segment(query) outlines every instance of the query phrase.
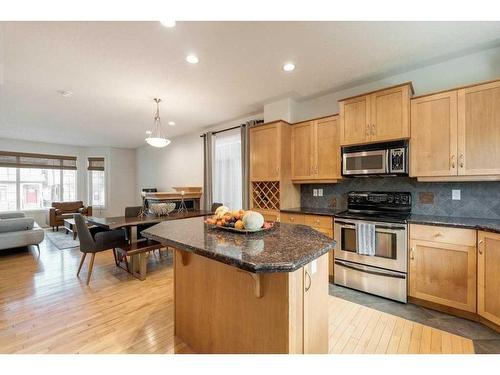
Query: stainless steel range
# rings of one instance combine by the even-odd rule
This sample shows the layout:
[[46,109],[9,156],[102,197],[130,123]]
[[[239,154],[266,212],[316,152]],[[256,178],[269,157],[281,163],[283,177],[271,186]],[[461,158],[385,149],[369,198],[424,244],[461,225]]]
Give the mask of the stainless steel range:
[[407,235],[408,228],[407,219],[411,211],[411,193],[405,192],[349,192],[348,197],[348,210],[336,215],[334,229],[334,236],[337,242],[334,259],[334,283],[403,302],[407,302],[407,256],[408,252]]

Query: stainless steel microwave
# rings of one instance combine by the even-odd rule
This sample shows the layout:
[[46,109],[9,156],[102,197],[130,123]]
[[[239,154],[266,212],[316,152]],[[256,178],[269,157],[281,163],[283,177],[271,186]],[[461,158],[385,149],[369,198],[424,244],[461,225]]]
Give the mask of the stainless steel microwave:
[[408,176],[408,141],[399,141],[344,147],[342,149],[342,175],[351,177],[375,175],[388,176],[392,175],[399,176]]

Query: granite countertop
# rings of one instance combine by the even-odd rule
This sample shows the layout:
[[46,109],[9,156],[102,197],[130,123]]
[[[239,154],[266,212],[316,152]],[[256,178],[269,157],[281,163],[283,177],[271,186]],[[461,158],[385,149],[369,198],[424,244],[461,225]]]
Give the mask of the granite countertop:
[[322,208],[302,207],[298,207],[296,208],[282,209],[279,211],[287,213],[304,214],[310,214],[326,216],[332,216],[332,217],[339,213],[343,211],[345,211],[345,209],[332,208]]
[[181,250],[191,252],[254,273],[293,272],[334,248],[335,241],[324,235],[306,226],[280,223],[275,223],[274,227],[268,231],[250,234],[240,234],[209,227],[204,224],[204,219],[200,217],[173,221],[162,222],[141,232],[146,237]]
[[455,217],[424,215],[418,215],[412,214],[408,220],[409,223],[430,225],[441,226],[445,226],[480,230],[484,231],[500,233],[500,220],[475,218]]

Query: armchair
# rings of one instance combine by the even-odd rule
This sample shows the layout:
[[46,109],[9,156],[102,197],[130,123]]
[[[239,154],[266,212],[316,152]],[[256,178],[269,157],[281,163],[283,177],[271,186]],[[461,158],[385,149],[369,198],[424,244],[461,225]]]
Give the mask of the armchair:
[[85,207],[82,201],[74,201],[72,202],[53,202],[48,214],[48,220],[49,226],[51,226],[53,230],[58,229],[58,227],[63,225],[64,219],[73,218],[74,214],[78,213],[87,216],[92,216],[92,207],[90,206]]

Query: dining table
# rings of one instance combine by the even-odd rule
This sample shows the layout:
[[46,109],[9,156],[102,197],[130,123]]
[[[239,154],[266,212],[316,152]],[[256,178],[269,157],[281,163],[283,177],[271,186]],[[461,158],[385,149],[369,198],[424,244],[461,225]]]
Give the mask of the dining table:
[[[137,243],[138,241],[137,227],[145,225],[145,226],[157,224],[166,221],[180,220],[185,219],[199,217],[209,216],[213,214],[213,212],[206,210],[190,210],[180,212],[176,210],[167,215],[161,216],[148,214],[139,216],[126,217],[126,216],[99,217],[93,216],[87,216],[86,220],[88,224],[97,226],[107,230],[125,229],[131,244]],[[145,272],[146,254],[142,253],[135,253],[130,256],[130,259],[131,270],[129,270],[133,275],[140,274],[141,281],[145,276]]]

